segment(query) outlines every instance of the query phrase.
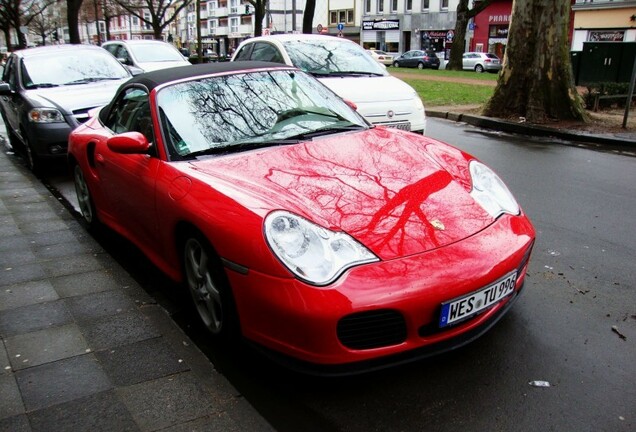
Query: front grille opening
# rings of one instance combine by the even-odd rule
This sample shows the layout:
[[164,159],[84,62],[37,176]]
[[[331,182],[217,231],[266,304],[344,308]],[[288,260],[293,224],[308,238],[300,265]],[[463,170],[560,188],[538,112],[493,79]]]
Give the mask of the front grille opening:
[[347,348],[359,350],[371,349],[399,344],[406,340],[407,333],[405,320],[399,312],[392,310],[373,310],[375,311],[361,312],[346,316],[339,321],[337,327],[337,334],[340,341]]
[[74,110],[73,113],[74,118],[81,124],[85,122],[89,119],[89,114],[88,112],[94,107],[89,107],[91,108],[86,108]]

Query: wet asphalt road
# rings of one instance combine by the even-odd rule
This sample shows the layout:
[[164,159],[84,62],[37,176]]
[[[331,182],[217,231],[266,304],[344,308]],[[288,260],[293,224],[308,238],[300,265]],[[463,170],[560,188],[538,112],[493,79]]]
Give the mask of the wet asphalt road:
[[[631,431],[636,429],[636,260],[636,158],[526,138],[498,134],[455,123],[430,119],[428,135],[461,147],[495,169],[506,182],[532,220],[538,236],[524,293],[510,312],[490,332],[468,346],[445,355],[393,369],[350,378],[322,379],[299,376],[270,363],[245,346],[226,347],[212,346],[193,317],[184,296],[122,239],[103,238],[102,243],[169,311],[232,384],[280,431]],[[70,179],[53,172],[49,182],[73,202],[73,191]],[[549,387],[532,387],[531,381],[548,381]]]

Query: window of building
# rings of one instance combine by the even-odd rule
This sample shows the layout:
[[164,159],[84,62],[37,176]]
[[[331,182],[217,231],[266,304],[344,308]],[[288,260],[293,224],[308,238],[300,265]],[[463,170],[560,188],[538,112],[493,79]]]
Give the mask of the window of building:
[[352,9],[348,9],[350,10],[347,10],[347,21],[345,21],[349,24],[353,24],[354,22],[354,12]]
[[422,0],[422,8],[424,11],[428,11],[430,7],[430,0]]
[[365,0],[365,12],[366,14],[370,14],[371,12],[371,0]]
[[384,0],[378,0],[377,11],[380,15],[381,14],[384,12]]
[[354,13],[353,9],[330,11],[329,18],[329,25],[336,25],[340,23],[347,24],[354,24]]
[[138,26],[139,24],[139,18],[135,16],[133,16],[132,19],[132,25],[134,26]]
[[405,8],[408,12],[412,11],[412,0],[406,0]]
[[229,21],[230,25],[230,33],[238,33],[239,31],[239,18],[237,17],[231,17]]
[[396,12],[398,7],[398,0],[391,0],[391,12]]
[[449,0],[441,0],[441,9],[445,9],[447,10],[449,6]]
[[208,2],[209,10],[213,11],[213,10],[217,9],[217,1],[215,0],[213,0]]

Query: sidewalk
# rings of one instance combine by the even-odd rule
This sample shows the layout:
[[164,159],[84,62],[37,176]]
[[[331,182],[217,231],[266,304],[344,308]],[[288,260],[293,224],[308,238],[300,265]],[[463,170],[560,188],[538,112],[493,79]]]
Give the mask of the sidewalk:
[[234,431],[270,431],[274,430],[220,373],[176,325],[169,316],[87,233],[60,202],[25,168],[8,157],[0,135],[0,331],[0,431],[183,431],[187,430]]

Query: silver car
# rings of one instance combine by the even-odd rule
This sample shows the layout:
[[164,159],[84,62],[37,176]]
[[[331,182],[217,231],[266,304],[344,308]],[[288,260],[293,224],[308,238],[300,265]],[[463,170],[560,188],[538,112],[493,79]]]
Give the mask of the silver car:
[[496,73],[501,70],[502,66],[500,59],[495,54],[479,52],[468,52],[463,54],[463,70],[473,70],[476,72],[481,73],[485,71]]
[[102,44],[102,47],[107,50],[123,64],[130,68],[137,68],[144,72],[173,67],[182,66],[190,66],[191,64],[179,51],[175,46],[169,43],[157,40],[120,40],[118,41],[109,41]]

